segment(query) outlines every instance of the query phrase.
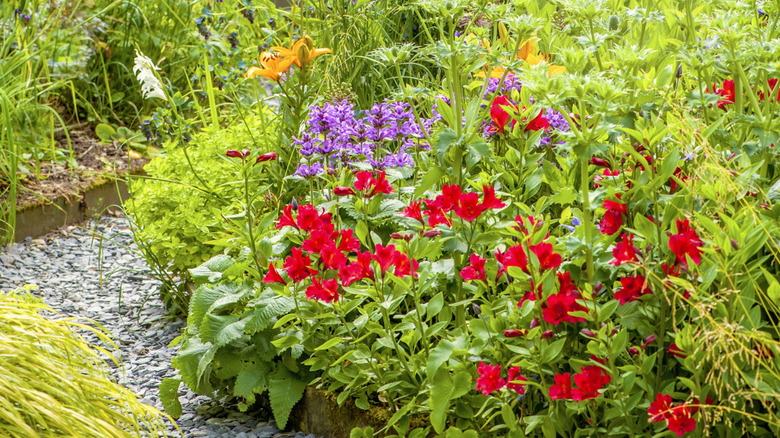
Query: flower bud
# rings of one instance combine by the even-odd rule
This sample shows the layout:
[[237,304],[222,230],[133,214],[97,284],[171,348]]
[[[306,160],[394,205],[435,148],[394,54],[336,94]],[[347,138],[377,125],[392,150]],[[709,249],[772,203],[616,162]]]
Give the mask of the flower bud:
[[390,234],[390,237],[393,239],[399,239],[397,240],[403,239],[403,237],[400,233],[396,232],[394,232]]
[[641,352],[635,347],[630,347],[628,350],[629,354],[630,354],[633,356],[635,356],[639,354]]
[[294,197],[291,202],[293,210],[296,211],[298,210],[298,204],[296,199]]
[[593,338],[597,337],[597,334],[591,330],[587,328],[585,328],[581,330],[581,334],[587,337],[589,337]]
[[682,68],[682,64],[681,64],[679,65],[678,66],[677,72],[676,74],[676,78],[681,78],[683,70]]
[[656,337],[653,333],[645,338],[644,342],[642,345],[642,349],[645,349],[656,340]]
[[240,158],[242,153],[236,150],[228,150],[226,151],[226,155],[227,157],[236,158]]
[[261,155],[257,158],[256,163],[258,163],[267,161],[276,160],[277,159],[277,155],[273,152],[269,152]]
[[472,308],[474,312],[477,316],[480,316],[482,313],[481,308],[478,304],[474,303],[472,303]]
[[538,318],[535,318],[531,321],[530,325],[530,329],[531,329],[535,328],[539,326],[539,322]]
[[422,235],[425,237],[431,238],[434,237],[441,235],[441,231],[439,230],[434,229],[432,230],[427,231]]
[[621,22],[620,18],[616,15],[611,15],[608,20],[608,26],[609,30],[613,32],[617,31],[620,27]]
[[733,249],[738,250],[739,248],[739,243],[735,240],[732,238],[730,241],[731,245]]
[[304,35],[302,38],[304,42],[304,44],[310,51],[314,49],[314,43],[312,38],[308,35]]
[[612,336],[616,335],[619,331],[617,327],[613,328],[611,332],[611,336]]
[[589,163],[596,166],[609,168],[610,166],[609,162],[601,158],[595,157],[591,157]]
[[300,65],[304,65],[308,64],[309,58],[311,52],[309,48],[305,45],[301,45],[298,50],[297,55],[298,61],[302,64]]
[[603,288],[603,284],[602,282],[599,282],[595,285],[594,289],[594,293],[596,293],[600,292]]
[[554,331],[552,330],[546,330],[548,331],[544,331],[541,335],[541,339],[547,339],[551,338],[554,334]]
[[517,329],[509,329],[504,331],[504,336],[508,338],[514,338],[523,335],[523,332]]
[[355,193],[353,189],[348,187],[338,186],[333,189],[333,193],[338,196],[343,196],[354,195]]

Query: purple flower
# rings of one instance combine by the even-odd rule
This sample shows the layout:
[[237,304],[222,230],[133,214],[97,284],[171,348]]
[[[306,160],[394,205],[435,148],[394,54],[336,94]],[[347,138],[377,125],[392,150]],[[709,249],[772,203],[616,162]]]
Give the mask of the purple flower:
[[299,176],[305,178],[311,178],[316,176],[321,173],[325,171],[323,164],[320,162],[315,162],[310,165],[303,163],[299,164],[296,171],[293,175]]

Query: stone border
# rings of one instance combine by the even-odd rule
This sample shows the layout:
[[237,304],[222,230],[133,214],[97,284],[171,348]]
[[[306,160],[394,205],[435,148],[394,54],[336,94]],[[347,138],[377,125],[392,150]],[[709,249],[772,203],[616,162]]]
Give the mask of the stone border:
[[[136,176],[145,174],[142,168],[116,176],[112,175],[105,175],[98,178],[99,182],[81,192],[76,196],[60,196],[52,201],[45,201],[16,211],[16,225],[14,237],[15,242],[21,242],[28,237],[35,238],[45,235],[62,227],[98,217],[102,215],[112,207],[121,208],[122,202],[130,197],[124,175]],[[7,227],[0,224],[0,234],[5,234]]]

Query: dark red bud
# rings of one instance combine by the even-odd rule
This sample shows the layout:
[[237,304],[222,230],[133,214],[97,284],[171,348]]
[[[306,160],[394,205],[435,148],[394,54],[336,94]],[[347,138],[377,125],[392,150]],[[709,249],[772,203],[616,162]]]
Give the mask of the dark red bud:
[[538,318],[535,318],[531,321],[530,325],[530,329],[531,329],[535,328],[539,326],[539,322]]
[[504,331],[504,336],[508,338],[514,338],[523,335],[523,334],[520,330],[516,329],[509,329]]
[[277,159],[277,155],[273,152],[268,152],[268,153],[261,155],[257,158],[256,163],[275,160]]
[[732,239],[730,241],[733,249],[738,250],[739,248],[739,244],[736,240]]
[[333,189],[333,193],[338,196],[343,196],[354,195],[355,193],[353,189],[348,187],[338,186]]
[[597,334],[591,330],[587,328],[585,328],[581,330],[581,334],[587,337],[589,337],[593,338],[597,337]]
[[393,239],[403,239],[403,237],[400,233],[396,232],[392,233],[391,233],[390,237]]
[[611,332],[611,336],[617,335],[616,334],[619,332],[618,328],[613,328]]
[[628,350],[629,353],[633,356],[635,356],[639,354],[641,352],[635,347],[630,347]]
[[601,158],[595,157],[591,157],[589,163],[596,166],[610,168],[610,163],[605,160]]
[[541,335],[541,339],[547,339],[551,338],[554,334],[553,330],[546,330],[548,331],[544,331]]
[[594,289],[594,293],[596,293],[600,292],[603,288],[603,284],[602,282],[599,282],[595,285]]
[[241,155],[243,159],[244,158],[248,157],[251,152],[249,149],[244,149],[241,151]]
[[441,231],[439,230],[434,230],[436,229],[427,231],[422,235],[425,237],[431,238],[434,237],[441,235]]
[[226,155],[227,157],[236,158],[240,158],[242,153],[236,150],[228,150],[226,151]]

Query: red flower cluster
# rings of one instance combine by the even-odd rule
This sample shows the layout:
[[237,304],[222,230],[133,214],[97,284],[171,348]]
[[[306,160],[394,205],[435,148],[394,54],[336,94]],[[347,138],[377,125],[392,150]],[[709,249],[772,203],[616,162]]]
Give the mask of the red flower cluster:
[[627,214],[627,205],[619,202],[609,200],[605,200],[603,205],[606,210],[604,217],[599,224],[599,229],[601,233],[611,235],[617,233],[623,224],[623,216]]
[[[717,84],[713,84],[713,93],[721,96],[724,99],[718,100],[717,105],[719,109],[726,110],[725,106],[728,104],[734,104],[736,97],[736,93],[734,80],[724,80],[722,88],[717,88]],[[707,91],[709,92],[709,88]]]
[[[499,249],[495,254],[495,258],[501,265],[497,274],[497,278],[507,271],[510,266],[518,267],[525,272],[529,274],[528,265],[528,258],[523,248],[522,244],[509,247],[503,254]],[[542,242],[541,243],[529,246],[529,250],[536,256],[539,262],[540,272],[557,269],[562,264],[562,258],[560,254],[554,252],[552,243]]]
[[[494,124],[488,128],[488,132],[493,133],[505,133],[507,124],[510,118],[509,114],[503,107],[510,107],[514,112],[518,112],[518,107],[510,100],[508,95],[500,95],[495,98],[491,104],[490,115]],[[524,131],[536,131],[545,129],[551,126],[548,120],[543,116],[543,112],[541,109],[538,114],[531,121],[526,124]],[[511,126],[513,128],[516,122],[513,118]]]
[[451,221],[446,215],[452,211],[463,219],[470,222],[476,219],[486,210],[503,208],[507,205],[496,197],[494,188],[490,186],[483,186],[482,202],[479,202],[479,195],[474,192],[463,193],[460,185],[443,185],[442,194],[431,200],[427,199],[423,200],[426,206],[426,211],[421,211],[421,201],[416,201],[402,211],[402,216],[411,218],[425,224],[423,216],[428,216],[428,227],[434,227],[439,224],[451,225]]
[[582,298],[576,286],[571,281],[569,272],[557,274],[559,285],[559,292],[555,294],[550,295],[542,306],[542,318],[547,322],[557,326],[563,322],[577,323],[585,321],[585,317],[573,316],[569,313],[580,311],[587,312],[587,308],[576,302]]
[[476,254],[472,254],[470,257],[470,265],[463,268],[460,273],[465,282],[466,281],[477,280],[486,281],[485,274],[485,266],[487,259],[481,257]]
[[376,179],[371,171],[361,171],[356,174],[356,180],[354,184],[354,188],[339,186],[334,188],[333,191],[336,196],[344,196],[355,195],[355,189],[359,192],[364,192],[364,198],[371,198],[380,193],[387,194],[395,192],[393,188],[386,179],[386,175],[384,171],[377,172]]
[[623,305],[632,301],[638,301],[642,295],[652,294],[652,292],[648,286],[648,280],[642,275],[636,275],[623,278],[620,279],[622,288],[614,293],[614,298],[618,300],[622,306]]
[[480,362],[478,368],[478,374],[476,386],[477,391],[481,391],[483,395],[488,395],[495,391],[505,387],[516,392],[521,395],[525,394],[525,386],[521,383],[511,383],[514,382],[525,382],[529,381],[524,376],[520,374],[520,367],[511,367],[507,369],[507,380],[501,378],[501,365],[491,365]]
[[581,367],[581,372],[574,375],[574,383],[577,387],[572,387],[572,379],[570,373],[558,374],[554,375],[555,384],[549,388],[549,394],[552,399],[570,399],[578,401],[593,399],[602,393],[598,392],[611,382],[611,376],[604,371],[601,367],[594,365]]
[[687,265],[687,260],[686,255],[691,258],[694,264],[701,264],[701,252],[699,248],[704,245],[696,232],[691,227],[687,218],[684,221],[676,220],[677,230],[677,234],[670,235],[669,242],[669,248],[675,254],[677,264]]
[[655,401],[651,403],[647,413],[650,415],[649,421],[654,422],[667,421],[667,425],[668,429],[680,436],[688,432],[694,431],[696,427],[696,422],[692,416],[698,411],[698,407],[681,404],[674,407],[671,396],[658,393]]
[[623,233],[621,237],[622,241],[618,242],[612,252],[613,256],[613,260],[609,262],[611,265],[618,266],[625,263],[638,263],[637,250],[633,243],[634,235]]
[[[305,237],[300,247],[292,247],[291,254],[284,260],[283,267],[288,277],[295,282],[300,282],[312,276],[312,284],[305,289],[307,298],[330,302],[338,300],[339,280],[343,288],[358,280],[375,278],[372,262],[376,262],[383,277],[390,267],[394,267],[393,274],[399,277],[415,275],[418,267],[417,261],[396,250],[394,245],[383,246],[377,243],[373,255],[370,251],[360,252],[360,240],[354,237],[353,229],[335,230],[330,213],[320,212],[310,204],[298,208],[297,216],[293,217],[293,206],[286,206],[276,228],[290,226],[304,233]],[[266,283],[286,283],[274,265],[270,263],[268,272],[262,281]],[[357,258],[350,260],[348,256],[354,252]],[[311,257],[316,256],[315,262]]]

